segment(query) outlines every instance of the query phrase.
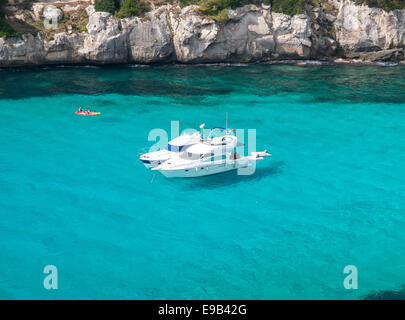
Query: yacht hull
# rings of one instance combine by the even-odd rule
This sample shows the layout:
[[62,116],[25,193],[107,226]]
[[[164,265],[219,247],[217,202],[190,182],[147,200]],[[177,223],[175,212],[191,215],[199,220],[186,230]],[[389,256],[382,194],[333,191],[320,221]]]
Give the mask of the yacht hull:
[[222,173],[240,168],[242,167],[234,164],[225,164],[227,165],[209,166],[203,166],[196,168],[185,169],[167,170],[163,169],[159,170],[165,177],[170,178],[186,178],[199,177]]
[[152,168],[156,167],[161,164],[161,163],[166,160],[161,161],[157,160],[142,160],[141,158],[141,160],[145,167],[149,169]]

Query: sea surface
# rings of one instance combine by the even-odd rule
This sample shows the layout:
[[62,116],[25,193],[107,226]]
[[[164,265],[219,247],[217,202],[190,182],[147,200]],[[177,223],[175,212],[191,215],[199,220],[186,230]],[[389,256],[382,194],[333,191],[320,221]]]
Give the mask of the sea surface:
[[[405,66],[350,66],[220,65],[182,66],[61,67],[0,70],[0,299],[362,299],[368,295],[401,289],[405,282]],[[172,121],[179,121],[180,131],[206,123],[207,127],[224,126],[227,112],[229,128],[256,129],[256,150],[270,149],[272,157],[258,163],[254,175],[240,176],[234,172],[194,179],[168,179],[145,168],[138,159],[140,153],[156,143],[147,138],[152,129],[161,128],[170,133]],[[58,290],[46,290],[43,285],[45,265],[55,265],[58,271]],[[346,290],[343,284],[346,265],[356,266],[358,273],[358,289]],[[79,105],[101,112],[97,117],[81,116],[74,114]]]

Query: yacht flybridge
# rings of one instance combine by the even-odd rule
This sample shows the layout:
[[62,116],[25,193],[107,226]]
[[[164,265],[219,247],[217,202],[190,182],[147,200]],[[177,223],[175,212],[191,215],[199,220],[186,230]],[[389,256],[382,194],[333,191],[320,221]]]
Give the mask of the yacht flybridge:
[[146,153],[141,155],[140,159],[147,168],[151,168],[155,167],[185,150],[189,147],[195,144],[200,142],[201,138],[199,132],[195,132],[194,134],[184,134],[170,141],[169,142],[167,148],[162,150]]
[[[227,129],[220,127],[214,127],[206,139],[200,138],[198,143],[193,144],[183,151],[175,154],[169,159],[151,169],[161,172],[165,177],[196,177],[210,175],[251,166],[255,162],[270,156],[266,149],[262,152],[253,152],[248,156],[240,156],[233,150],[239,145],[233,129]],[[204,125],[199,128],[203,129]]]

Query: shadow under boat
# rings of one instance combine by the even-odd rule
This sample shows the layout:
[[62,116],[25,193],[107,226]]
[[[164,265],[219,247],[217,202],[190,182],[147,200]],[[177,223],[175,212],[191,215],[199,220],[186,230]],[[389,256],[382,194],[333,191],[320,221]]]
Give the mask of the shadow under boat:
[[396,290],[384,290],[371,293],[362,298],[365,300],[405,300],[405,284],[398,289]]

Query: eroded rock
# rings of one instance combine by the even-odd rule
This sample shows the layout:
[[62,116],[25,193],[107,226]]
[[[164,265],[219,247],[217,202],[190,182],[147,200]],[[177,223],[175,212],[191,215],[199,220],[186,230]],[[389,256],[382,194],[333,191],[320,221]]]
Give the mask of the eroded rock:
[[[302,59],[340,56],[346,58],[373,60],[404,60],[405,34],[405,10],[395,10],[391,12],[356,5],[348,0],[341,2],[330,0],[333,10],[323,11],[321,7],[314,6],[306,9],[306,13],[293,16],[272,12],[270,7],[265,5],[258,6],[250,5],[227,11],[228,22],[221,23],[200,14],[197,6],[189,6],[182,9],[168,5],[162,6],[148,13],[143,17],[135,17],[119,19],[109,13],[95,12],[93,5],[86,6],[86,13],[90,17],[85,31],[78,32],[70,28],[56,34],[50,39],[39,34],[7,39],[0,39],[0,65],[15,65],[59,63],[147,63],[176,61],[186,63],[233,61],[256,61],[276,59]],[[29,13],[34,20],[53,17],[62,18],[63,12],[54,6],[41,3],[34,3]],[[83,7],[65,4],[64,8],[83,10]]]

